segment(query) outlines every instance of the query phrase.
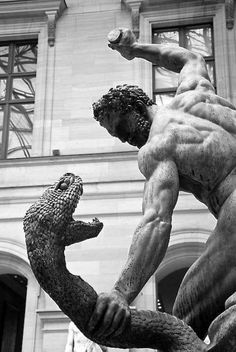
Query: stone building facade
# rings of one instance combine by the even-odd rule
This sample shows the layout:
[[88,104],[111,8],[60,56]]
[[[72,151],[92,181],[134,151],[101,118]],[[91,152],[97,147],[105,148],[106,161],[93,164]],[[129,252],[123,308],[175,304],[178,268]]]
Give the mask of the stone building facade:
[[[211,26],[215,84],[218,94],[236,104],[236,47],[235,0],[193,0],[187,1],[165,0],[4,0],[0,3],[0,45],[7,47],[11,43],[30,41],[37,42],[37,52],[36,77],[34,81],[35,96],[25,95],[25,104],[34,103],[34,110],[30,152],[26,158],[17,153],[12,157],[5,153],[0,161],[1,176],[0,197],[0,288],[7,295],[8,290],[14,291],[12,300],[1,301],[0,312],[3,325],[1,332],[3,352],[39,352],[64,351],[69,320],[36,282],[29,265],[25,246],[22,220],[26,210],[42,193],[45,188],[66,172],[72,172],[81,176],[84,182],[84,194],[75,214],[75,218],[87,221],[95,216],[104,222],[104,228],[97,239],[74,245],[66,250],[67,265],[71,272],[80,275],[94,287],[97,292],[109,291],[117,277],[126,258],[133,231],[141,216],[143,177],[137,167],[137,149],[110,136],[92,119],[92,104],[111,87],[122,83],[139,84],[149,96],[153,95],[153,69],[151,64],[137,59],[128,62],[107,47],[107,33],[115,27],[133,27],[142,42],[152,42],[153,31],[192,26]],[[165,288],[170,277],[170,287],[176,284],[171,277],[178,272],[180,276],[199,256],[216,221],[205,207],[189,194],[181,193],[173,217],[173,225],[169,248],[162,264],[133,303],[138,309],[164,309],[160,297],[166,293]],[[25,319],[21,322],[22,334],[18,336],[11,322],[23,314]],[[19,292],[26,308],[15,313],[16,296]],[[2,148],[8,137],[11,126],[2,130]],[[0,79],[16,79],[17,75],[0,72]],[[0,111],[19,104],[10,98]],[[10,340],[20,347],[8,346]]]

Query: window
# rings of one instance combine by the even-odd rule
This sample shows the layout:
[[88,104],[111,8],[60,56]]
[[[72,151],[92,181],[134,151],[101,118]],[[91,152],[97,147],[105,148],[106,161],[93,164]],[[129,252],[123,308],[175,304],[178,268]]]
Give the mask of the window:
[[21,275],[15,274],[4,274],[0,276],[0,322],[1,320],[0,329],[0,352],[22,352],[22,344],[24,323],[25,311],[26,296],[27,290],[27,279]]
[[[210,79],[215,86],[214,48],[213,45],[213,29],[211,24],[204,24],[204,25],[176,27],[163,29],[153,29],[152,38],[153,43],[170,45],[183,47],[194,52],[200,53],[204,58],[206,62]],[[170,99],[174,96],[177,88],[178,80],[178,74],[170,71],[164,68],[153,65],[153,95],[154,99],[158,105],[164,105],[168,103]]]
[[37,53],[37,42],[33,41],[22,42],[0,43],[0,158],[3,159],[11,158],[30,157],[30,152],[32,145],[33,117],[34,115],[35,88]]

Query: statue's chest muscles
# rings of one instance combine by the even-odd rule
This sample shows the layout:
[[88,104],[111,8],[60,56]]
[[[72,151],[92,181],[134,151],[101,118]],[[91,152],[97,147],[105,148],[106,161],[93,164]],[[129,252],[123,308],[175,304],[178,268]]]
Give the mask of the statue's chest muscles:
[[144,176],[148,179],[161,161],[166,160],[173,160],[178,168],[179,176],[186,180],[182,183],[191,185],[197,183],[202,184],[203,187],[211,188],[224,177],[227,172],[235,165],[236,149],[236,139],[220,127],[210,122],[188,114],[181,113],[180,117],[177,111],[175,115],[168,113],[163,121],[164,116],[160,116],[159,121],[152,126],[149,139],[145,146],[140,149],[139,156],[139,167]]
[[139,168],[142,173],[147,180],[150,177],[160,163],[165,160],[169,159],[173,159],[175,152],[175,143],[171,135],[163,135],[157,134],[151,137],[146,144],[140,149],[138,156],[138,160]]

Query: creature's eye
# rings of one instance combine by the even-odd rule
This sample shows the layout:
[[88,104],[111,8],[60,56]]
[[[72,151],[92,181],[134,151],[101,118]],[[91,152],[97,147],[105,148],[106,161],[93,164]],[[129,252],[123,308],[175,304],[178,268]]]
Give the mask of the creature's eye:
[[70,184],[67,179],[64,179],[60,180],[56,186],[56,189],[65,190],[67,190]]
[[60,189],[63,190],[64,190],[68,189],[69,185],[65,182],[62,182],[60,185]]
[[68,173],[64,175],[59,181],[56,186],[56,189],[65,190],[67,190],[72,183],[73,183],[75,178],[73,174],[69,173]]

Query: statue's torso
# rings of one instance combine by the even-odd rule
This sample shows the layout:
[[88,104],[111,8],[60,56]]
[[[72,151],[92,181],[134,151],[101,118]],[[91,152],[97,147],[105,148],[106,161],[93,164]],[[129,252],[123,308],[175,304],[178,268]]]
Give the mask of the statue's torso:
[[[236,154],[236,111],[234,107],[222,98],[212,94],[199,93],[195,91],[190,91],[175,97],[172,102],[168,107],[162,108],[158,111],[151,128],[149,139],[146,145],[140,149],[139,156],[139,166],[144,175],[148,178],[157,166],[160,161],[168,158],[173,160],[178,168],[180,184],[180,189],[192,193],[201,201],[205,203],[216,216],[223,202],[236,186]],[[223,183],[227,176],[227,182]]]

